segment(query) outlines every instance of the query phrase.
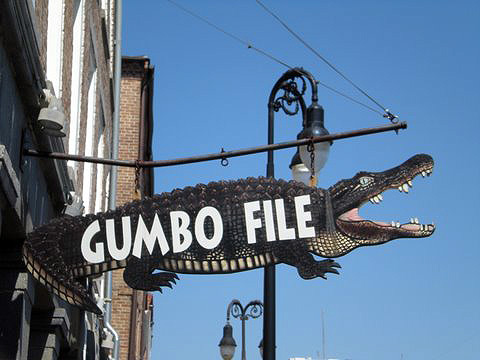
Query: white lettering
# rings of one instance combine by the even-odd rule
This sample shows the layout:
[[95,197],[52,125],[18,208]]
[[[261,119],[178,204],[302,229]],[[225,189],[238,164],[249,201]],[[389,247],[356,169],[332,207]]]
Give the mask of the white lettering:
[[279,240],[291,240],[295,239],[295,229],[293,228],[287,228],[286,223],[286,219],[284,207],[284,200],[282,199],[276,199],[275,202],[276,216],[278,227]]
[[[223,237],[223,223],[221,215],[217,209],[213,207],[208,206],[201,209],[198,213],[195,222],[195,235],[198,242],[203,248],[208,249],[212,249],[219,245]],[[206,236],[204,226],[205,221],[206,217],[211,217],[213,224],[213,235],[210,239]]]
[[154,247],[156,241],[158,241],[162,255],[165,255],[169,250],[169,246],[165,236],[164,232],[157,214],[155,216],[150,233],[148,230],[140,213],[138,219],[138,224],[135,237],[133,250],[132,254],[138,258],[141,258],[142,250],[142,243],[146,243],[145,244],[150,255],[152,254]]
[[[158,214],[154,215],[152,226],[148,229],[141,214],[138,215],[138,224],[132,246],[131,216],[125,216],[121,218],[122,234],[115,230],[116,223],[115,219],[105,219],[105,234],[99,234],[101,230],[99,220],[95,220],[86,228],[81,241],[81,252],[85,260],[91,263],[100,263],[105,261],[105,246],[112,259],[119,261],[124,260],[131,254],[139,259],[147,253],[151,256],[157,243],[163,256],[171,250],[175,253],[180,253],[188,250],[195,239],[202,248],[209,250],[216,248],[221,243],[224,233],[224,227],[222,215],[215,207],[207,206],[200,209],[192,227],[189,213],[182,211],[171,211],[169,215],[170,219],[171,239],[167,240]],[[265,238],[267,242],[273,242],[279,240],[294,240],[298,238],[312,238],[316,237],[314,225],[307,227],[307,223],[312,222],[312,211],[305,208],[312,202],[310,195],[303,195],[294,197],[295,214],[291,213],[286,214],[284,199],[266,200],[247,202],[243,204],[247,237],[247,244],[257,244],[257,229],[265,228]],[[296,217],[296,226],[287,228],[287,217]],[[117,239],[117,235],[123,237],[123,239]],[[147,251],[143,250],[144,243]],[[106,239],[106,244],[101,239]]]
[[299,238],[308,238],[315,237],[315,231],[314,227],[307,227],[306,224],[307,221],[311,221],[312,217],[311,216],[311,212],[304,209],[305,205],[310,205],[311,202],[310,195],[304,195],[300,196],[294,197],[295,203],[296,216],[297,220],[298,234]]
[[256,220],[253,216],[253,212],[260,210],[260,203],[261,202],[257,201],[250,202],[244,203],[245,218],[246,224],[247,237],[247,241],[250,245],[256,243],[256,237],[255,228],[261,228],[262,224],[261,223],[261,219],[257,218]]
[[[189,223],[190,225],[190,220],[189,216],[186,212],[182,211],[171,211],[170,214],[172,234],[172,249],[174,253],[181,252],[187,250],[190,246],[192,242],[192,235],[188,228]],[[183,242],[181,241],[181,237],[183,237]]]
[[91,244],[94,235],[100,231],[100,228],[98,220],[96,220],[90,224],[85,231],[82,237],[81,246],[81,251],[83,256],[85,260],[91,263],[100,263],[105,260],[104,251],[104,243],[95,243],[95,251],[92,251]]
[[272,201],[270,200],[267,200],[263,201],[263,208],[265,220],[266,234],[266,239],[268,242],[272,241],[276,241],[276,236],[275,231],[273,214]]
[[106,233],[108,250],[112,258],[119,261],[127,258],[130,252],[131,248],[132,239],[131,238],[131,224],[129,215],[122,218],[123,247],[118,250],[115,234],[114,219],[107,219],[105,223],[106,223]]

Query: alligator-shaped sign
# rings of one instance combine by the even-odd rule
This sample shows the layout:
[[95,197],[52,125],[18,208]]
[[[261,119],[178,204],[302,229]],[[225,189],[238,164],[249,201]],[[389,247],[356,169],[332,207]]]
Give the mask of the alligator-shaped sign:
[[[434,233],[434,224],[419,224],[415,218],[406,224],[377,222],[363,219],[358,214],[359,208],[367,201],[380,203],[384,191],[392,188],[407,192],[416,174],[431,175],[434,160],[428,155],[422,154],[414,156],[399,166],[383,172],[360,172],[350,179],[340,181],[328,189],[313,188],[297,182],[262,177],[202,184],[132,202],[109,212],[73,217],[67,216],[53,220],[30,233],[24,244],[24,259],[28,269],[34,277],[65,301],[88,311],[101,313],[94,301],[77,279],[124,267],[124,279],[130,287],[141,290],[154,291],[166,286],[171,287],[178,277],[175,273],[198,274],[218,274],[244,271],[272,264],[284,263],[296,267],[300,276],[305,279],[324,277],[326,273],[338,273],[339,265],[331,259],[345,255],[357,247],[382,244],[397,238],[427,237]],[[328,259],[316,261],[312,254]],[[156,269],[167,272],[153,273]]]

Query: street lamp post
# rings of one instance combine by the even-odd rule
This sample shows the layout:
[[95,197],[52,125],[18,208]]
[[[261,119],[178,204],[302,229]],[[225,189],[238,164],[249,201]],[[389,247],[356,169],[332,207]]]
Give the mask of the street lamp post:
[[224,327],[224,334],[219,344],[221,356],[224,360],[228,360],[232,359],[236,345],[232,335],[232,328],[229,322],[230,320],[230,314],[235,318],[239,318],[242,322],[242,360],[246,360],[245,335],[245,321],[250,318],[254,319],[260,317],[263,312],[263,305],[261,301],[255,300],[248,303],[245,308],[242,305],[239,300],[233,299],[227,307],[227,323]]
[[[302,119],[302,130],[296,138],[302,139],[322,135],[327,135],[328,131],[323,127],[323,109],[318,103],[317,83],[312,74],[301,68],[293,68],[284,73],[276,82],[270,94],[268,104],[268,144],[274,144],[274,113],[281,109],[288,115],[296,115],[301,109]],[[275,360],[275,306],[275,265],[266,265],[264,272],[264,303],[263,356],[264,360]],[[309,185],[315,185],[318,172],[325,163],[328,156],[330,142],[322,142],[315,145],[313,143],[299,149],[299,155],[303,160],[294,159],[291,167],[294,173],[297,169],[304,173],[306,165],[310,174]],[[273,151],[268,151],[267,166],[267,177],[274,177],[274,162]],[[311,87],[312,103],[307,109],[303,97],[307,88],[307,80]],[[278,91],[283,91],[283,95],[277,97]],[[307,179],[304,175],[300,178]]]

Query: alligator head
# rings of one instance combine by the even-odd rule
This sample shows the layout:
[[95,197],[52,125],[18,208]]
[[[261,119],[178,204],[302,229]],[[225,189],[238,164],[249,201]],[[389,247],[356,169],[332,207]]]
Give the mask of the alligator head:
[[[430,236],[436,228],[433,224],[419,224],[417,219],[412,219],[410,223],[402,224],[395,222],[387,223],[363,219],[359,214],[359,208],[368,201],[378,203],[383,199],[382,193],[390,189],[397,189],[407,193],[412,185],[412,179],[418,175],[428,176],[432,173],[433,165],[433,157],[423,154],[414,156],[402,164],[398,166],[383,172],[359,172],[352,179],[342,180],[327,190],[330,201],[330,226],[326,226],[328,230],[317,237],[311,247],[313,252],[324,257],[336,257],[341,256],[360,246],[375,245],[381,244],[397,238],[413,238]],[[327,214],[327,225],[329,222]]]

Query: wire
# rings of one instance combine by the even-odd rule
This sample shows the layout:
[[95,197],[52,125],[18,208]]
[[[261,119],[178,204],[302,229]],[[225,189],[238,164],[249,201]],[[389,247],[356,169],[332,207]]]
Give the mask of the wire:
[[290,28],[287,24],[268,8],[259,0],[255,1],[267,12],[271,15],[289,32],[298,40],[318,57],[324,62],[333,70],[356,89],[369,99],[375,104],[383,110],[389,119],[393,121],[396,117],[387,109],[376,100],[358,86],[351,80],[339,70],[330,62],[312,47]]
[[331,87],[326,84],[319,81],[317,81],[318,84],[339,95],[346,98],[347,99],[370,110],[382,116],[386,115],[385,114],[361,102],[337,90]]
[[254,46],[250,43],[223,29],[201,16],[186,8],[172,0],[166,0],[178,8],[194,17],[226,35],[240,43],[244,45],[249,49],[252,49],[278,63],[288,68],[292,68],[289,65],[270,54]]
[[[167,1],[181,10],[199,20],[205,23],[216,30],[226,35],[232,39],[244,45],[249,49],[254,50],[260,54],[280,64],[289,69],[295,69],[283,61],[270,54],[263,50],[256,47],[250,43],[227,31],[220,27],[203,17],[199,15],[179,4],[175,1],[171,0],[165,0]],[[324,83],[317,81],[318,84],[335,93],[382,116],[390,118],[391,120],[390,115],[396,118],[395,116],[378,104],[389,116],[387,116],[367,105],[343,93]],[[257,0],[258,3],[279,20],[283,25],[283,22],[274,14],[269,11],[262,3]]]

